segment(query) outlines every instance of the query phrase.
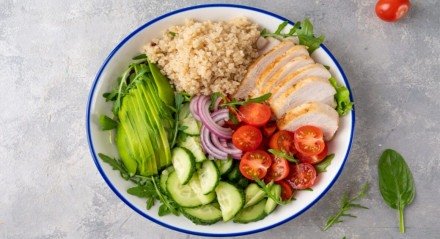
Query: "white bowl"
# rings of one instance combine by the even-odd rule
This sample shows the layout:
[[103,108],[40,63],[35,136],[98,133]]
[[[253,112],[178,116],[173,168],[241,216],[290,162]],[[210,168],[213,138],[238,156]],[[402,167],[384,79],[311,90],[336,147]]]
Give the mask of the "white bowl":
[[[104,114],[111,115],[111,104],[105,101],[102,94],[112,89],[116,84],[116,78],[123,72],[131,58],[139,54],[143,46],[153,38],[160,36],[161,32],[171,25],[182,24],[186,18],[194,18],[198,20],[226,20],[239,16],[245,16],[263,27],[274,31],[281,22],[287,19],[267,11],[246,6],[223,4],[212,4],[189,7],[171,12],[156,18],[138,28],[131,33],[117,45],[104,62],[98,73],[92,85],[87,106],[86,125],[88,140],[92,157],[102,177],[117,196],[132,209],[144,217],[158,224],[177,231],[204,236],[239,236],[259,232],[273,228],[297,217],[307,210],[323,197],[337,179],[341,172],[347,159],[351,145],[354,131],[354,111],[340,119],[340,127],[335,137],[329,145],[329,152],[334,153],[335,157],[325,173],[319,174],[317,182],[312,191],[300,191],[295,194],[296,200],[289,204],[278,208],[264,219],[260,221],[247,224],[226,223],[222,222],[208,226],[196,225],[182,216],[178,217],[170,215],[159,218],[157,205],[150,210],[146,210],[146,200],[127,194],[126,190],[133,185],[129,182],[122,179],[119,173],[103,162],[97,157],[97,153],[103,153],[114,156],[118,155],[115,145],[111,144],[109,140],[109,132],[100,131],[97,121],[99,115]],[[312,56],[317,62],[330,66],[332,75],[338,79],[340,83],[345,84],[351,92],[346,76],[335,58],[323,44]]]

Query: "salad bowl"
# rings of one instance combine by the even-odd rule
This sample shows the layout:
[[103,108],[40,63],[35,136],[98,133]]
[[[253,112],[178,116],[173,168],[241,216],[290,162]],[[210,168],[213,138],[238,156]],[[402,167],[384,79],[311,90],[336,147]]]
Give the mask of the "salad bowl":
[[[98,122],[99,115],[104,114],[110,115],[111,105],[102,97],[103,93],[107,92],[115,86],[116,79],[127,66],[131,58],[140,54],[143,46],[170,26],[181,24],[188,18],[194,18],[198,20],[227,20],[239,16],[245,16],[262,27],[274,31],[281,22],[286,21],[293,25],[288,19],[264,10],[246,6],[225,4],[211,4],[209,5],[201,5],[180,9],[155,18],[136,29],[127,36],[113,49],[100,68],[92,84],[86,109],[86,132],[92,158],[99,172],[112,191],[128,206],[142,216],[162,226],[184,233],[205,236],[237,236],[255,233],[270,229],[296,218],[306,211],[322,198],[337,180],[347,160],[353,139],[355,119],[355,112],[351,111],[345,116],[340,118],[338,131],[333,139],[329,144],[329,153],[334,153],[335,157],[325,173],[320,173],[317,179],[318,183],[313,187],[313,191],[295,191],[295,201],[279,208],[261,221],[245,224],[237,224],[230,222],[222,222],[207,226],[196,225],[182,217],[177,217],[173,215],[158,216],[158,205],[149,210],[145,209],[145,200],[134,196],[127,193],[127,189],[131,187],[132,183],[123,179],[117,171],[113,170],[111,166],[104,163],[98,158],[98,152],[117,157],[118,153],[114,144],[109,138],[109,132],[100,130]],[[321,45],[311,56],[317,62],[329,66],[332,75],[351,92],[347,78],[337,60],[325,46]]]

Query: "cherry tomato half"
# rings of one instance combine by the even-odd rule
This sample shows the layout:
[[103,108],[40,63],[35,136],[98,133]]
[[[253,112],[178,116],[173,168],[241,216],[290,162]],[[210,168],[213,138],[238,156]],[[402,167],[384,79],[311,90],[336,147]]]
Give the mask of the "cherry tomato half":
[[264,151],[260,150],[254,150],[256,151],[247,152],[243,155],[240,161],[239,168],[240,171],[243,176],[249,179],[253,180],[256,178],[262,179],[266,176],[268,168],[272,165],[272,160],[269,154]]
[[297,151],[304,156],[311,156],[320,154],[324,150],[325,144],[323,137],[323,133],[321,129],[317,127],[308,125],[309,126],[303,126],[297,129],[294,134],[294,144]]
[[316,171],[314,167],[310,164],[306,163],[301,163],[299,164],[292,164],[291,163],[289,177],[288,175],[287,180],[294,190],[295,189],[304,189],[309,188],[314,185],[316,178]]
[[241,117],[244,122],[250,125],[257,126],[262,126],[264,125],[270,120],[271,116],[271,110],[269,106],[265,104],[259,103],[249,103],[245,105],[244,105],[239,108],[239,112],[241,113]]
[[296,154],[296,151],[294,143],[294,133],[289,131],[284,130],[280,130],[271,137],[269,144],[270,148],[282,151],[292,155]]
[[245,125],[240,127],[233,133],[232,138],[233,145],[243,151],[250,151],[254,150],[258,148],[262,141],[262,136],[261,131],[257,128],[253,126],[247,125]]
[[273,122],[270,122],[262,127],[262,131],[264,136],[269,137],[270,137],[276,132],[277,128],[276,122],[275,121],[271,121]]
[[301,162],[306,163],[312,164],[316,164],[320,162],[326,157],[328,153],[328,148],[326,143],[324,149],[321,153],[320,153],[317,155],[309,156],[305,156],[301,154],[298,154],[298,157]]
[[283,201],[290,200],[292,198],[293,194],[293,190],[289,183],[283,180],[275,183],[281,186],[281,198]]
[[409,0],[379,0],[376,4],[375,9],[376,15],[381,19],[388,22],[393,22],[398,20],[404,16],[406,15],[406,14],[409,10],[411,6],[411,4]]
[[289,175],[289,164],[287,160],[283,158],[277,157],[275,157],[270,168],[269,168],[265,178],[265,181],[269,182],[272,181],[279,181],[285,178]]

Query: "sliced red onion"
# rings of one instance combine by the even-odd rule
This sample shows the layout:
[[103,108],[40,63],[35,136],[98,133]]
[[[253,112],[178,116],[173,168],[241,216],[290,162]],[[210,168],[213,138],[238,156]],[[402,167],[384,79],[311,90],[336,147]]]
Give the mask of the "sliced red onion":
[[228,147],[227,141],[225,139],[219,138],[219,140],[223,147]]
[[199,113],[198,112],[197,107],[197,103],[200,98],[200,96],[196,96],[191,100],[190,105],[190,111],[193,116],[196,120],[200,121]]
[[234,149],[227,146],[229,145],[226,145],[226,147],[222,145],[217,136],[213,134],[210,134],[210,137],[212,142],[215,147],[224,152],[225,152],[230,155],[237,155],[242,153],[242,151],[236,148]]
[[217,101],[214,103],[213,110],[216,111],[219,109],[219,106],[222,99],[223,98],[219,97],[215,100]]
[[207,153],[213,157],[219,159],[227,159],[228,155],[227,153],[220,150],[213,145],[210,137],[210,133],[207,127],[206,128],[204,124],[201,129],[201,140],[202,146],[206,153]]
[[218,136],[219,137],[228,139],[232,138],[232,131],[230,128],[226,128],[222,127],[219,125],[213,120],[209,111],[209,104],[210,106],[209,98],[205,96],[200,96],[200,99],[197,100],[197,109],[200,119],[205,127],[212,133]]

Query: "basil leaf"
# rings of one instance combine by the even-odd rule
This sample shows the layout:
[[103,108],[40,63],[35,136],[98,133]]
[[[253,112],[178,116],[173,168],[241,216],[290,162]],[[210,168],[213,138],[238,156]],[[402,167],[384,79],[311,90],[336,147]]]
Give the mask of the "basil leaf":
[[101,115],[99,118],[99,124],[101,128],[101,130],[111,130],[117,127],[118,123],[119,122],[117,122],[105,115]]
[[350,98],[350,94],[347,88],[338,83],[336,79],[332,76],[329,80],[329,81],[336,91],[335,98],[337,105],[336,110],[340,116],[343,116],[348,114],[352,108],[353,106],[353,102],[351,102]]
[[379,187],[382,197],[387,205],[394,209],[397,209],[399,213],[399,226],[401,234],[405,232],[404,215],[404,209],[407,205],[411,204],[415,196],[415,183],[411,172],[403,157],[397,152],[391,149],[386,149],[382,154],[379,160],[378,166],[379,182]]
[[315,165],[315,168],[318,174],[319,173],[326,172],[326,168],[330,165],[332,160],[333,160],[335,155],[333,154],[329,154],[331,155],[327,155],[325,159],[324,157],[324,160],[319,163],[320,164]]

